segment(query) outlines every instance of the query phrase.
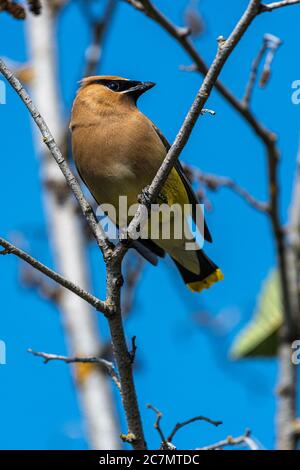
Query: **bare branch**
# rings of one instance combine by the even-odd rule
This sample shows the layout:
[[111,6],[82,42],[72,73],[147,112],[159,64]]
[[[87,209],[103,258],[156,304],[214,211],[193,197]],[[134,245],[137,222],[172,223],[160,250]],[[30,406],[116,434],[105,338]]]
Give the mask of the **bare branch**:
[[209,114],[214,116],[216,113],[215,111],[211,109],[203,108],[201,111],[201,115]]
[[5,11],[9,14],[14,18],[18,20],[24,20],[26,17],[26,11],[23,5],[20,4],[15,1],[9,0],[1,0],[0,5],[0,12]]
[[144,13],[144,8],[140,1],[141,0],[123,0],[133,6],[134,8],[140,11],[143,11]]
[[269,34],[268,33],[265,37],[267,41],[268,47],[268,49],[264,65],[259,84],[261,88],[265,87],[269,80],[271,75],[271,65],[275,56],[275,54],[282,42],[279,38],[273,35]]
[[253,62],[250,73],[249,81],[248,82],[243,100],[243,103],[245,107],[249,107],[249,105],[252,95],[257,76],[259,66],[267,49],[267,45],[268,43],[265,36],[264,36],[262,45],[256,57]]
[[161,448],[164,449],[168,449],[168,441],[165,437],[160,425],[160,421],[161,421],[163,415],[157,408],[150,404],[147,404],[147,408],[153,411],[156,415],[156,420],[154,424],[154,429],[156,429],[160,437],[161,441]]
[[239,437],[235,438],[231,436],[229,436],[225,439],[214,444],[204,447],[195,450],[219,450],[225,447],[230,446],[234,446],[238,445],[245,444],[249,447],[250,450],[259,450],[259,446],[257,444],[251,437],[251,432],[250,430],[246,430],[245,434]]
[[[208,67],[192,42],[187,36],[182,36],[180,33],[180,28],[175,25],[168,19],[149,1],[145,2],[139,1],[125,0],[140,11],[141,11],[158,24],[174,39],[178,42],[194,63],[188,67],[188,71],[195,70],[205,76],[208,72]],[[241,100],[237,99],[229,89],[221,82],[217,80],[214,86],[223,97],[246,121],[258,137],[261,139],[265,146],[269,145],[273,138],[273,134],[262,126],[250,110],[246,108]],[[259,8],[257,14],[261,12]]]
[[199,421],[204,421],[209,423],[217,427],[218,426],[224,423],[221,422],[223,421],[216,421],[211,419],[204,416],[197,416],[190,419],[180,423],[177,423],[174,427],[174,428],[170,434],[167,439],[170,442],[172,442],[176,433],[182,428],[194,422]]
[[300,3],[300,0],[285,0],[281,1],[275,2],[268,4],[262,4],[261,7],[261,13],[266,12],[270,12],[276,9],[282,8],[283,7],[295,5]]
[[163,416],[162,412],[152,405],[148,403],[147,408],[153,410],[156,415],[156,420],[154,424],[154,428],[158,431],[161,441],[161,449],[169,450],[176,449],[172,442],[174,437],[179,430],[184,427],[194,422],[199,421],[205,421],[216,426],[222,425],[222,421],[215,421],[203,416],[197,416],[183,422],[176,424],[173,429],[169,436],[166,438],[164,434],[160,425],[160,422]]
[[38,352],[31,349],[26,350],[33,355],[44,359],[44,363],[46,364],[51,361],[60,361],[64,362],[68,364],[75,363],[90,363],[99,364],[105,367],[105,368],[117,386],[119,390],[121,390],[121,386],[118,374],[112,362],[106,360],[98,357],[70,357],[42,352]]
[[267,213],[269,210],[268,204],[258,200],[251,194],[245,189],[239,185],[232,179],[227,177],[211,174],[205,173],[196,168],[192,167],[189,165],[185,164],[184,168],[189,178],[192,182],[199,182],[205,184],[210,190],[214,191],[219,189],[225,187],[231,190],[243,199],[247,203],[252,207],[260,212]]
[[18,257],[29,264],[36,269],[47,276],[51,279],[80,297],[93,306],[96,310],[101,312],[107,315],[110,313],[110,309],[108,305],[104,302],[99,299],[86,291],[79,286],[72,282],[66,279],[62,276],[37,260],[24,251],[18,248],[6,240],[0,237],[0,245],[5,249],[0,253],[3,255],[8,254],[12,254]]
[[131,361],[132,365],[133,364],[135,359],[137,347],[136,344],[136,336],[133,336],[131,340],[132,347],[129,353]]

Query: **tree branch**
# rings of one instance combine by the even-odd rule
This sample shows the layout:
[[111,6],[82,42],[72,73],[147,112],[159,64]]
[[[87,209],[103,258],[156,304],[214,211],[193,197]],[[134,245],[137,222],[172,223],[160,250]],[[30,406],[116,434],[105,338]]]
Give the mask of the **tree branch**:
[[197,416],[180,423],[177,423],[174,427],[174,428],[168,437],[168,441],[172,442],[173,439],[177,432],[182,428],[188,425],[197,421],[204,421],[209,423],[217,427],[222,424],[223,424],[222,421],[216,421],[211,419],[204,416]]
[[171,442],[167,442],[170,440],[167,440],[161,428],[160,423],[161,420],[163,416],[162,412],[152,405],[151,404],[147,404],[147,408],[153,411],[156,415],[156,419],[154,425],[154,429],[156,429],[160,437],[161,441],[161,448],[164,449],[170,449],[169,444],[171,444]]
[[256,57],[253,62],[250,72],[250,75],[248,83],[246,88],[244,97],[242,101],[243,101],[244,106],[248,108],[249,106],[257,76],[259,66],[267,49],[268,45],[268,40],[267,42],[266,36],[264,36],[262,45]]
[[300,0],[285,0],[281,1],[275,2],[268,4],[262,4],[261,7],[261,13],[266,12],[270,12],[276,9],[282,8],[283,7],[295,5],[300,3]]
[[0,244],[4,249],[0,254],[1,255],[13,254],[24,261],[29,264],[40,272],[46,275],[51,279],[80,297],[94,307],[98,311],[104,313],[105,315],[109,315],[111,311],[107,304],[89,293],[71,281],[67,280],[62,276],[37,260],[24,251],[18,248],[14,245],[3,238],[0,237]]
[[229,189],[235,193],[239,196],[248,204],[255,209],[261,212],[266,213],[270,210],[267,203],[258,200],[250,193],[245,189],[239,185],[232,179],[227,177],[211,174],[205,173],[201,171],[197,168],[191,167],[190,165],[184,164],[184,170],[186,171],[187,175],[192,182],[199,182],[206,185],[208,189],[214,191],[224,187]]
[[51,361],[60,361],[64,362],[68,364],[75,363],[90,363],[99,364],[105,367],[105,368],[120,391],[121,390],[121,386],[118,374],[112,362],[106,360],[98,357],[70,357],[42,352],[33,351],[32,349],[26,350],[33,355],[44,359],[44,363],[46,364]]
[[235,438],[229,436],[225,439],[214,444],[204,447],[195,450],[219,450],[225,447],[230,446],[234,446],[242,444],[246,444],[249,448],[251,450],[259,450],[259,446],[256,443],[251,437],[251,432],[250,430],[246,430],[245,434],[239,437]]
[[222,425],[222,421],[215,421],[208,418],[204,416],[197,416],[185,421],[181,423],[177,423],[174,427],[167,439],[164,434],[160,425],[160,422],[163,416],[162,412],[152,405],[148,403],[147,408],[153,410],[156,415],[156,420],[153,427],[157,430],[161,440],[161,449],[168,450],[172,450],[176,449],[172,442],[174,437],[179,430],[184,427],[194,422],[199,421],[205,421],[216,426]]

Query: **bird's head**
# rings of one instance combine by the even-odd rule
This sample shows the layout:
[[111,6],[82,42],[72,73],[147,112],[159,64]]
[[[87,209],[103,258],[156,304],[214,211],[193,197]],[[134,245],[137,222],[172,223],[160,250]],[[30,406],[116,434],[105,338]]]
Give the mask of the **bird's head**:
[[118,101],[129,100],[136,104],[138,98],[144,93],[156,85],[152,82],[143,82],[124,78],[116,76],[93,76],[82,79],[81,83],[81,88],[79,89],[79,93],[85,93],[92,94],[96,97],[112,101]]

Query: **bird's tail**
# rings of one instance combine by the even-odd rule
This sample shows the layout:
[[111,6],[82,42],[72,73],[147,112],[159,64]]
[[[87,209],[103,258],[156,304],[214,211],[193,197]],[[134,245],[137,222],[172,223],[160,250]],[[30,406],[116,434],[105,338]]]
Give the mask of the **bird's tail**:
[[202,250],[198,250],[197,255],[199,263],[200,270],[200,274],[196,274],[182,266],[179,262],[172,258],[178,269],[186,285],[194,292],[201,292],[203,289],[211,287],[213,284],[224,278],[222,271],[210,260]]

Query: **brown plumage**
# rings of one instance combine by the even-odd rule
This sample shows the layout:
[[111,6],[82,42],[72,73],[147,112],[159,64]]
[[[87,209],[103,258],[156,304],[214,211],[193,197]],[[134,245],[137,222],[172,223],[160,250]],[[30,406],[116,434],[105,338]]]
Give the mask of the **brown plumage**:
[[[113,76],[98,76],[84,79],[73,105],[71,123],[73,156],[80,175],[95,199],[99,204],[108,203],[118,208],[119,196],[128,196],[128,206],[137,203],[137,197],[146,186],[150,184],[165,156],[168,149],[168,143],[153,123],[137,109],[136,102],[140,95],[151,88],[154,84],[148,82],[144,83]],[[202,250],[186,251],[185,246],[186,240],[184,236],[180,239],[171,238],[167,240],[161,238],[161,226],[158,239],[139,241],[158,254],[163,255],[165,251],[173,258],[186,284],[194,291],[199,291],[222,278],[222,274],[215,264],[208,259]],[[198,201],[178,162],[172,170],[161,192],[161,199],[169,205],[176,204],[182,205],[191,203],[195,209]],[[117,212],[117,222],[122,226],[128,223],[127,213]],[[211,241],[209,232],[205,224],[204,238]],[[187,226],[187,220],[182,221]]]

